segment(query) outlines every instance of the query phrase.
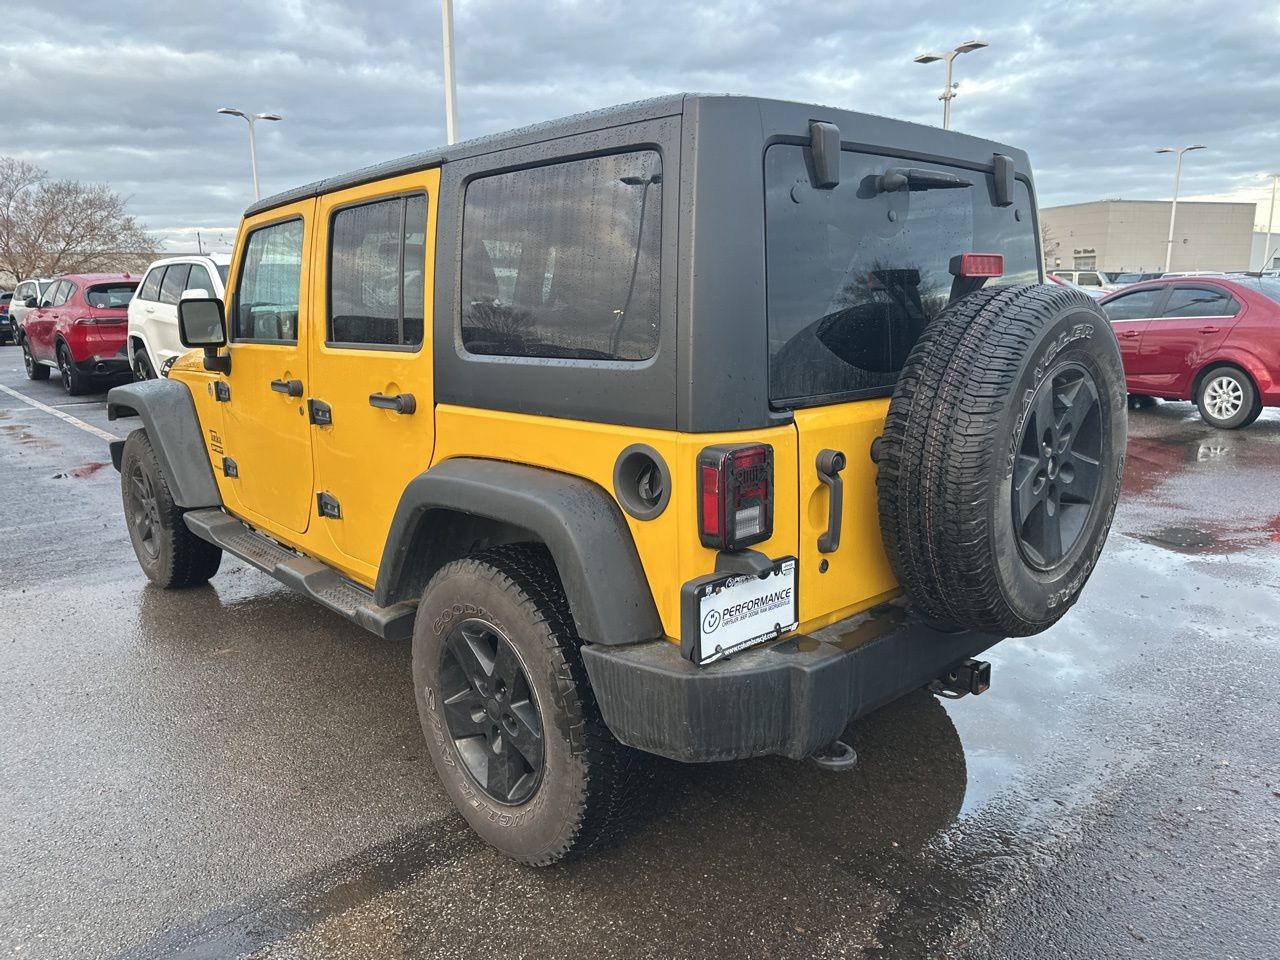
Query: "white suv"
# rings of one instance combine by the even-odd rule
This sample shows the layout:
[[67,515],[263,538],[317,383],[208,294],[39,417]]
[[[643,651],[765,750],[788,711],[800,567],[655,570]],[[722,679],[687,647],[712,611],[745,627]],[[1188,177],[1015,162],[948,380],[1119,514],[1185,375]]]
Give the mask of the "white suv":
[[38,305],[46,290],[53,282],[53,278],[28,278],[20,281],[15,288],[10,305],[9,312],[15,337],[21,320],[32,307],[27,306],[28,301],[34,299]]
[[222,300],[230,256],[218,254],[172,257],[155,261],[149,267],[128,308],[128,335],[127,346],[130,365],[139,379],[152,379],[165,374],[175,358],[185,352],[178,335],[177,303],[185,297],[215,297]]

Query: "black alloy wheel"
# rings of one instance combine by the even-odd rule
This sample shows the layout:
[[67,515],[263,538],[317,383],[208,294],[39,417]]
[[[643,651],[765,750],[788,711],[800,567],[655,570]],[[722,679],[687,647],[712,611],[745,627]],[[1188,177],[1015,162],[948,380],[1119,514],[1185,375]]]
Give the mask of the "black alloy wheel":
[[541,780],[544,763],[544,730],[537,703],[520,656],[500,629],[484,619],[468,618],[452,626],[441,654],[440,676],[443,711],[448,732],[471,778],[489,798],[503,805],[519,805],[531,796]]
[[158,558],[160,551],[158,537],[161,526],[159,507],[153,483],[140,461],[135,461],[129,473],[129,483],[127,489],[128,518],[137,535],[138,542],[147,556],[152,559]]
[[1011,481],[1014,526],[1021,551],[1028,564],[1040,570],[1051,570],[1063,561],[1078,543],[1098,499],[1103,472],[1100,466],[1102,455],[1101,411],[1097,385],[1089,372],[1078,364],[1064,363],[1045,376],[1031,400],[1017,448],[1017,455]]

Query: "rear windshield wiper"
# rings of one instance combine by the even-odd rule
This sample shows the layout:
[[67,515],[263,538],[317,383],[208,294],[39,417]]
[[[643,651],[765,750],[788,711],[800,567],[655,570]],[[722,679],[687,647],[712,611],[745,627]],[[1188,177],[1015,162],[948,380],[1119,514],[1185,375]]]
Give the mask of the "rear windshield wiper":
[[935,189],[954,189],[972,186],[972,182],[956,175],[916,168],[904,168],[892,167],[876,178],[876,188],[878,193],[895,192],[906,190],[914,192]]

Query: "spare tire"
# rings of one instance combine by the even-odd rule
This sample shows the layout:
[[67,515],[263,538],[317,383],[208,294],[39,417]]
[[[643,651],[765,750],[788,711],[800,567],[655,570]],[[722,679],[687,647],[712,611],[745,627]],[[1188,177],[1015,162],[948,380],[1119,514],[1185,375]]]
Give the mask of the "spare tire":
[[938,625],[1016,636],[1033,635],[1051,626],[1075,603],[1097,560],[1108,533],[1120,489],[1127,435],[1125,379],[1117,341],[1103,312],[1087,294],[1061,286],[1023,284],[977,291],[948,306],[929,324],[911,352],[894,389],[882,439],[877,446],[879,515],[884,545],[897,578],[920,614]]

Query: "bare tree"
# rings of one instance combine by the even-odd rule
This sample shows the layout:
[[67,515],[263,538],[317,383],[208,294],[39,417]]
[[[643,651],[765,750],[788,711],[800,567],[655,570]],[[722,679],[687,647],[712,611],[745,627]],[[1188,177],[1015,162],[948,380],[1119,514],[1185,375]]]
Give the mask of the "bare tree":
[[1057,254],[1060,244],[1050,226],[1042,217],[1040,221],[1040,234],[1042,253],[1045,269],[1052,269],[1055,265],[1054,260]]
[[141,271],[154,256],[155,244],[138,222],[126,212],[126,201],[104,184],[85,184],[73,180],[50,180],[46,171],[32,164],[9,157],[0,157],[0,276],[7,274],[14,281],[31,276],[54,276],[67,273]]

